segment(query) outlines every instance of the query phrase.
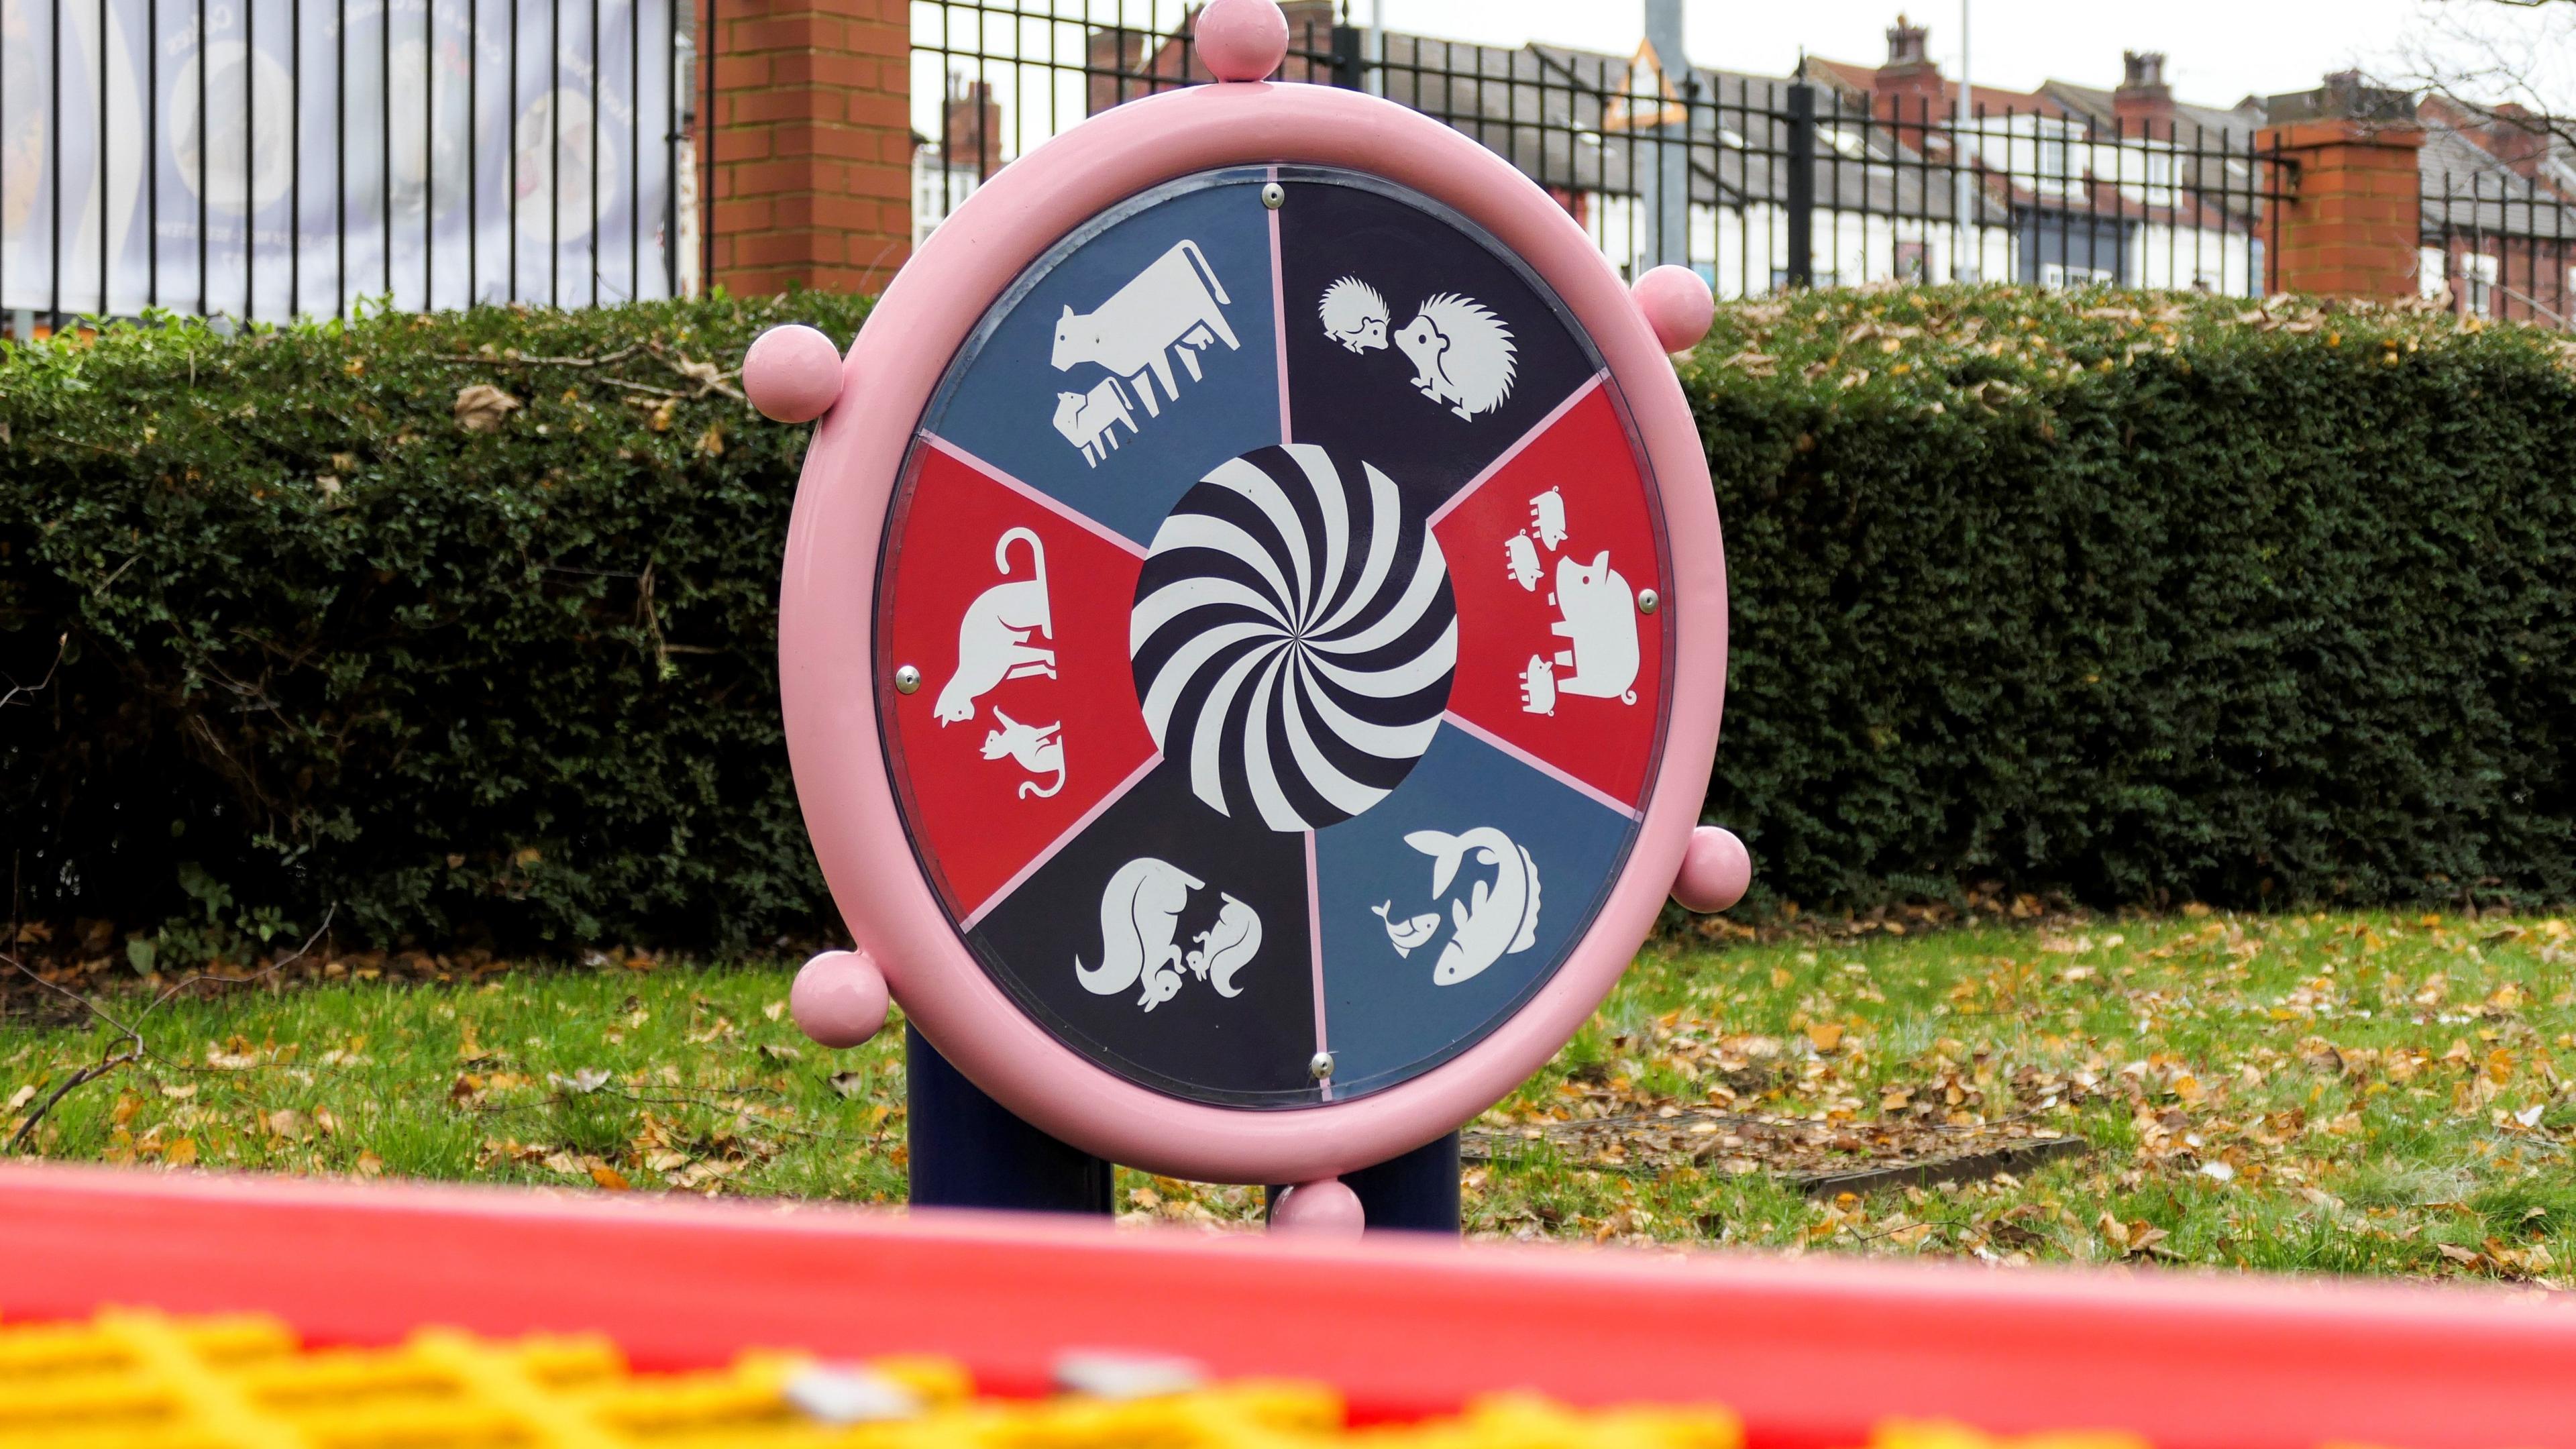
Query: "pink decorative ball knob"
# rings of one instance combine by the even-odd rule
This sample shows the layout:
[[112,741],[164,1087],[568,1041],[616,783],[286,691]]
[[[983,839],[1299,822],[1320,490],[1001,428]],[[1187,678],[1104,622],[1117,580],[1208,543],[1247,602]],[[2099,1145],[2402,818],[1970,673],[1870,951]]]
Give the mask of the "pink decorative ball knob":
[[1278,69],[1286,55],[1289,34],[1286,17],[1275,0],[1213,0],[1201,10],[1194,33],[1198,55],[1218,81],[1261,81]]
[[1690,269],[1673,264],[1653,268],[1633,284],[1632,296],[1666,353],[1687,352],[1705,337],[1714,319],[1714,298],[1708,283]]
[[888,987],[881,973],[865,952],[833,951],[816,956],[801,968],[792,987],[789,1005],[795,1023],[811,1040],[830,1048],[850,1048],[870,1040],[885,1025],[889,1007]]
[[1366,1216],[1357,1195],[1346,1185],[1332,1177],[1292,1186],[1271,1212],[1271,1230],[1319,1238],[1355,1238],[1363,1232]]
[[1747,848],[1730,830],[1704,825],[1695,828],[1671,894],[1677,902],[1690,911],[1701,913],[1721,912],[1739,903],[1749,886],[1752,868]]
[[823,332],[805,325],[787,325],[770,329],[755,340],[746,354],[743,370],[744,389],[755,407],[771,419],[786,423],[804,423],[820,416],[837,400],[841,385],[841,353]]

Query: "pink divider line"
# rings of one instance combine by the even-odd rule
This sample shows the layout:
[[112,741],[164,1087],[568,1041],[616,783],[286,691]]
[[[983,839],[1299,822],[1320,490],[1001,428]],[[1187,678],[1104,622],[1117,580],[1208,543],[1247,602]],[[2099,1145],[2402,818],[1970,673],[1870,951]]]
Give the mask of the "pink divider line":
[[[1316,1053],[1329,1051],[1326,1029],[1327,1012],[1320,919],[1320,885],[1317,864],[1317,844],[1315,831],[1306,830],[1304,842],[1315,1023]],[[1332,1098],[1331,1082],[1327,1080],[1320,1084],[1322,1100],[1329,1102]]]
[[1643,819],[1641,811],[1524,749],[1479,726],[1453,711],[1448,711],[1442,717],[1449,723],[1491,747],[1506,754],[1603,806],[1632,820]]
[[[1270,209],[1268,217],[1271,279],[1274,309],[1274,332],[1277,362],[1277,388],[1280,418],[1280,435],[1283,446],[1292,440],[1291,407],[1286,342],[1287,316],[1284,304],[1284,268],[1281,235],[1281,215],[1279,209]],[[1280,168],[1273,166],[1267,170],[1268,181],[1277,182]]]
[[1462,504],[1556,423],[1570,410],[1607,381],[1608,373],[1604,370],[1588,379],[1494,460],[1472,480],[1447,500],[1429,516],[1429,525],[1436,528],[1446,516]]
[[1087,530],[1131,555],[1141,558],[1148,552],[1143,546],[944,438],[925,431],[920,435],[931,447],[1032,502]]
[[970,930],[983,918],[1135,786],[1162,761],[1163,755],[1158,751],[1152,754],[1125,779],[1107,793],[1046,847],[985,899],[961,922],[961,929]]

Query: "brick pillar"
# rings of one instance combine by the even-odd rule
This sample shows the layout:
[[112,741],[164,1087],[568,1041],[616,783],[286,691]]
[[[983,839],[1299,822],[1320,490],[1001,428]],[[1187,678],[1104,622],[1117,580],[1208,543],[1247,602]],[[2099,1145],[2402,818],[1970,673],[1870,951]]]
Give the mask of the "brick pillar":
[[2397,299],[2416,295],[2421,216],[2418,153],[2424,138],[2403,95],[2361,87],[2350,74],[2331,77],[2322,91],[2271,98],[2272,125],[2258,133],[2258,147],[2296,165],[2295,178],[2282,177],[2291,200],[2272,206],[2264,230],[2273,276],[2271,291]]
[[711,52],[714,69],[711,218],[714,282],[742,295],[774,293],[792,282],[839,292],[878,292],[910,253],[913,142],[909,106],[910,0],[716,0]]

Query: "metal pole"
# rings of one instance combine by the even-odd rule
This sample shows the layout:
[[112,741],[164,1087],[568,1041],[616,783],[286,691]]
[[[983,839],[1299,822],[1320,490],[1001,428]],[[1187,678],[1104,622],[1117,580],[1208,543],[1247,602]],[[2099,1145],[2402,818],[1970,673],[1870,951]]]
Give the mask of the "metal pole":
[[1815,88],[1804,80],[1803,76],[1788,89],[1789,119],[1786,141],[1786,283],[1790,288],[1803,289],[1813,286],[1812,241],[1816,150]]
[[1980,260],[1976,253],[1973,206],[1973,183],[1970,169],[1969,138],[1971,133],[1970,0],[1960,0],[1960,74],[1955,113],[1953,142],[1954,218],[1953,281],[1973,282],[1979,279]]
[[[1654,241],[1646,251],[1654,265],[1689,265],[1689,119],[1686,111],[1680,124],[1658,127],[1654,133]],[[1656,56],[1663,85],[1669,85],[1677,98],[1685,93],[1692,72],[1685,44],[1682,0],[1646,0],[1646,37]],[[1650,102],[1660,111],[1665,99],[1660,85]]]
[[1368,92],[1382,97],[1385,93],[1386,30],[1385,0],[1372,0],[1369,47],[1369,54],[1372,65],[1372,75],[1363,86]]

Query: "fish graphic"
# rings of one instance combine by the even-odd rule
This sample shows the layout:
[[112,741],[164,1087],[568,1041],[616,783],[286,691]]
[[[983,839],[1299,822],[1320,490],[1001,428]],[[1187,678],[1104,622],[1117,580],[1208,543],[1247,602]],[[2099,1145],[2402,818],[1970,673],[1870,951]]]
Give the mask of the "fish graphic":
[[1441,919],[1437,913],[1427,913],[1399,921],[1389,915],[1393,904],[1390,900],[1370,909],[1385,922],[1388,937],[1401,958],[1409,955],[1410,950],[1426,943],[1436,931]]
[[1477,863],[1498,868],[1494,881],[1476,880],[1467,900],[1450,899],[1455,929],[1435,963],[1434,984],[1454,985],[1476,976],[1506,954],[1527,950],[1535,944],[1535,927],[1540,904],[1540,883],[1533,858],[1498,828],[1478,827],[1456,835],[1427,829],[1406,834],[1405,843],[1434,860],[1433,895],[1435,901],[1448,891],[1471,852]]

